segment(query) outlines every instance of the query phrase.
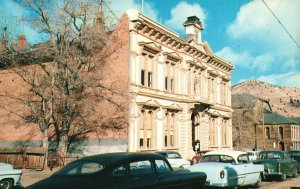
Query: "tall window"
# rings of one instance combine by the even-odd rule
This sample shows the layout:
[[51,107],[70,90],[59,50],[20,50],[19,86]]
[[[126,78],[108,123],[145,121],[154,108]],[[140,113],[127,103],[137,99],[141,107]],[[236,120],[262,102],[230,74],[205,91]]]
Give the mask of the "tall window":
[[153,147],[153,143],[152,139],[153,135],[153,112],[149,110],[143,110],[141,111],[140,124],[140,129],[139,134],[140,142],[139,140],[140,146],[140,148],[151,148]]
[[151,87],[152,85],[152,72],[148,72],[148,87]]
[[144,52],[140,58],[140,70],[141,68],[140,75],[140,81],[141,85],[142,85],[146,87],[156,87],[154,86],[153,86],[155,81],[155,70],[157,63],[157,61],[155,61],[154,57],[155,56],[150,53]]
[[270,128],[268,127],[266,127],[266,138],[269,139],[270,139]]
[[214,135],[216,135],[215,120],[214,118],[210,118],[210,131],[209,135],[210,133],[209,137],[210,141],[210,146],[214,146],[216,145],[216,141],[214,140],[216,140],[216,136]]
[[227,136],[227,121],[226,120],[222,120],[222,145],[227,145],[228,142],[226,141],[228,141]]
[[283,127],[279,127],[279,135],[280,139],[283,139],[284,137],[284,132]]
[[176,145],[176,118],[174,113],[168,112],[165,114],[164,123],[164,146],[167,147],[175,147]]
[[145,85],[145,70],[142,69],[141,72],[141,84],[144,85]]
[[165,90],[171,92],[175,92],[175,63],[169,62],[170,61],[166,62],[165,66],[164,67],[165,83]]

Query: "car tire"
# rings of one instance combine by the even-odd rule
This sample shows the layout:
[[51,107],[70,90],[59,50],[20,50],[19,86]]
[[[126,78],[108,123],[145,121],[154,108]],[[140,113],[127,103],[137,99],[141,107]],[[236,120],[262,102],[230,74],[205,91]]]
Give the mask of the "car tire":
[[0,183],[0,189],[12,189],[13,187],[13,181],[10,179],[3,179],[5,180],[1,180]]
[[287,177],[287,175],[286,174],[282,174],[280,178],[281,181],[285,181]]
[[261,174],[260,174],[258,179],[254,186],[254,188],[260,188],[260,187],[262,183],[262,179]]

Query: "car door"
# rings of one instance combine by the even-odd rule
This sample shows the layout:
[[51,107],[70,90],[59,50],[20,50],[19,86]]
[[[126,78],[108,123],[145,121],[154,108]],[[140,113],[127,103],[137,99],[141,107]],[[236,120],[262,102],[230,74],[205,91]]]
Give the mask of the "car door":
[[181,174],[177,174],[176,172],[172,171],[167,162],[161,159],[157,159],[156,161],[155,159],[155,167],[156,173],[159,179],[159,189],[178,189],[187,188],[187,186],[182,183],[182,179]]
[[238,157],[238,163],[241,164],[242,170],[245,175],[245,179],[243,185],[255,184],[257,181],[260,175],[260,173],[252,163],[251,163],[247,154],[243,154]]
[[154,169],[150,160],[137,160],[139,161],[130,162],[129,166],[130,174],[133,180],[133,185],[132,189],[157,189],[158,187],[159,182],[158,178],[154,172]]
[[112,176],[111,188],[118,189],[132,189],[133,187],[133,182],[134,180],[129,173],[128,166],[127,164],[122,164],[124,165],[120,165],[114,168],[111,174]]

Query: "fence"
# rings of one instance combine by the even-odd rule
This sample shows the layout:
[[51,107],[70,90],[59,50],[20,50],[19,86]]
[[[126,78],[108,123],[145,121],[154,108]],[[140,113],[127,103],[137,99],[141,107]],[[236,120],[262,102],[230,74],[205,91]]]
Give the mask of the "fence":
[[42,148],[26,148],[14,149],[2,148],[4,149],[0,149],[0,162],[10,163],[11,164],[15,166],[13,167],[19,168],[38,169],[44,169],[45,165],[44,166],[45,160],[46,149]]
[[47,165],[45,165],[45,161],[46,149],[44,148],[24,148],[18,149],[0,148],[0,162],[8,163],[12,164],[16,168],[29,169],[33,169],[42,170],[47,166],[48,166],[52,169],[54,167],[61,167],[71,162],[81,158],[80,156],[73,156],[59,157],[55,155],[53,156],[49,155],[47,163]]

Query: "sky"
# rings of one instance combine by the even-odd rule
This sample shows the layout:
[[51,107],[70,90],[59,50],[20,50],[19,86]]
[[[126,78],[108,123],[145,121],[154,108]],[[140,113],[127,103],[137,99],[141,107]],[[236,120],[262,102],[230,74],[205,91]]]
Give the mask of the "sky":
[[[246,80],[254,79],[281,86],[288,86],[300,88],[300,0],[184,0],[144,0],[144,6],[143,13],[154,20],[180,34],[184,38],[184,28],[182,24],[188,16],[197,16],[205,26],[202,32],[202,40],[208,42],[215,55],[233,64],[235,69],[232,73],[232,83],[233,85]],[[41,36],[32,28],[25,24],[19,24],[18,17],[29,15],[28,11],[21,7],[18,0],[0,0],[0,29],[6,24],[15,31],[26,35],[30,42],[35,43],[46,36]],[[141,11],[141,0],[112,0],[107,5],[114,13],[119,18],[127,9],[133,8]]]

